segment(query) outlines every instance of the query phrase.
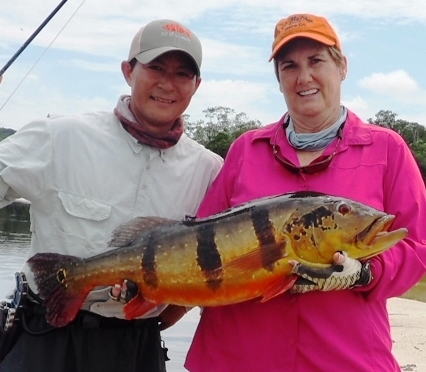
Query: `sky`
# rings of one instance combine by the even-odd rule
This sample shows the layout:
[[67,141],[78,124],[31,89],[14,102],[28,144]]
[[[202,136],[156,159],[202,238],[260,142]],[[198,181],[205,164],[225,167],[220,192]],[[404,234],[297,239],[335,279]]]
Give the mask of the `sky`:
[[[30,121],[50,115],[83,113],[88,111],[113,110],[120,95],[131,93],[121,74],[120,63],[126,59],[131,40],[140,27],[155,19],[171,19],[181,22],[198,36],[203,46],[202,82],[186,112],[191,122],[206,119],[203,111],[210,107],[223,106],[266,124],[278,120],[286,111],[286,106],[273,71],[273,64],[268,62],[275,25],[280,19],[295,13],[308,13],[325,16],[337,31],[342,43],[343,52],[348,60],[348,74],[342,85],[342,103],[364,120],[372,118],[381,110],[389,110],[397,114],[397,118],[426,125],[426,75],[424,66],[426,46],[426,3],[422,0],[365,0],[343,1],[313,0],[270,0],[266,2],[259,0],[155,0],[67,0],[58,12],[7,70],[0,85],[0,127],[18,129]],[[60,4],[61,0],[1,0],[0,25],[0,68],[4,66],[55,8]]]

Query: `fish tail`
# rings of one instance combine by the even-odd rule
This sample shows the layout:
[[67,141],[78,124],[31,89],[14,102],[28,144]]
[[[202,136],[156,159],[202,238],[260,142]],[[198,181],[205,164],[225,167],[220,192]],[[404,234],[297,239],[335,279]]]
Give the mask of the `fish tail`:
[[85,288],[78,285],[72,272],[74,267],[82,264],[84,260],[77,257],[51,253],[38,253],[27,261],[30,268],[33,273],[34,277],[39,293],[43,299],[43,305],[46,309],[46,318],[49,323],[56,327],[62,327],[66,325],[74,319],[88,293],[93,289],[89,287]]

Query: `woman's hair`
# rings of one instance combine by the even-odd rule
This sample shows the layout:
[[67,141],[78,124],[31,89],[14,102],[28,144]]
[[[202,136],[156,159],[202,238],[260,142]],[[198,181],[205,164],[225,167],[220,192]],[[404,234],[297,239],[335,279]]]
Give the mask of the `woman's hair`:
[[[331,57],[336,64],[337,66],[341,66],[344,62],[344,56],[340,49],[339,49],[335,46],[328,46],[328,50]],[[278,61],[282,55],[285,49],[286,48],[284,48],[280,50],[276,56],[273,61],[274,65],[275,74],[279,82],[278,65]]]

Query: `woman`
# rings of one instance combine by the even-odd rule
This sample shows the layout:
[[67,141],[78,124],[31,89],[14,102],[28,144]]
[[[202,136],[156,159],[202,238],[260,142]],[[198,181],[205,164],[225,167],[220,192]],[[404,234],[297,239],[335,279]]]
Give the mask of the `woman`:
[[[232,145],[221,171],[201,204],[198,215],[204,217],[255,198],[299,190],[310,190],[350,198],[395,215],[393,228],[406,227],[409,232],[407,237],[390,250],[370,260],[371,277],[363,283],[351,283],[347,289],[327,291],[320,287],[289,291],[264,303],[255,300],[229,306],[205,308],[186,361],[186,367],[191,371],[279,371],[318,372],[349,371],[353,372],[382,371],[400,371],[399,366],[391,352],[392,343],[386,304],[387,298],[401,295],[418,281],[426,272],[426,232],[423,226],[426,214],[425,189],[418,169],[410,151],[401,137],[393,131],[364,123],[354,114],[340,104],[341,84],[347,74],[347,65],[338,37],[325,18],[307,14],[297,14],[282,20],[276,26],[272,55],[279,84],[289,111],[277,122],[244,134]],[[363,269],[357,261],[346,258],[346,263],[358,263],[358,270]]]

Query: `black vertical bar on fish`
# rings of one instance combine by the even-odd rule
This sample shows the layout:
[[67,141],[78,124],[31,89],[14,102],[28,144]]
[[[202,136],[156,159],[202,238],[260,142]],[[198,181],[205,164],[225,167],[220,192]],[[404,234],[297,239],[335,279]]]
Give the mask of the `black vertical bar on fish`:
[[67,1],[68,0],[62,0],[60,4],[56,7],[44,21],[33,33],[27,40],[18,50],[9,60],[0,71],[0,75],[1,77],[4,73],[30,43],[53,17],[59,10]]
[[257,239],[261,250],[263,267],[269,270],[273,269],[272,268],[272,264],[282,257],[282,244],[277,244],[274,233],[274,227],[269,217],[269,211],[264,208],[255,208],[251,211],[250,215]]
[[215,228],[213,224],[207,224],[203,226],[201,224],[197,230],[197,262],[202,271],[205,278],[207,286],[213,289],[219,287],[223,280],[221,267],[222,263],[221,257],[215,241]]
[[158,235],[157,231],[153,231],[149,236],[147,245],[143,255],[141,264],[143,272],[143,278],[145,283],[152,288],[156,288],[158,285],[158,278],[156,268],[156,255],[158,248],[159,242]]

